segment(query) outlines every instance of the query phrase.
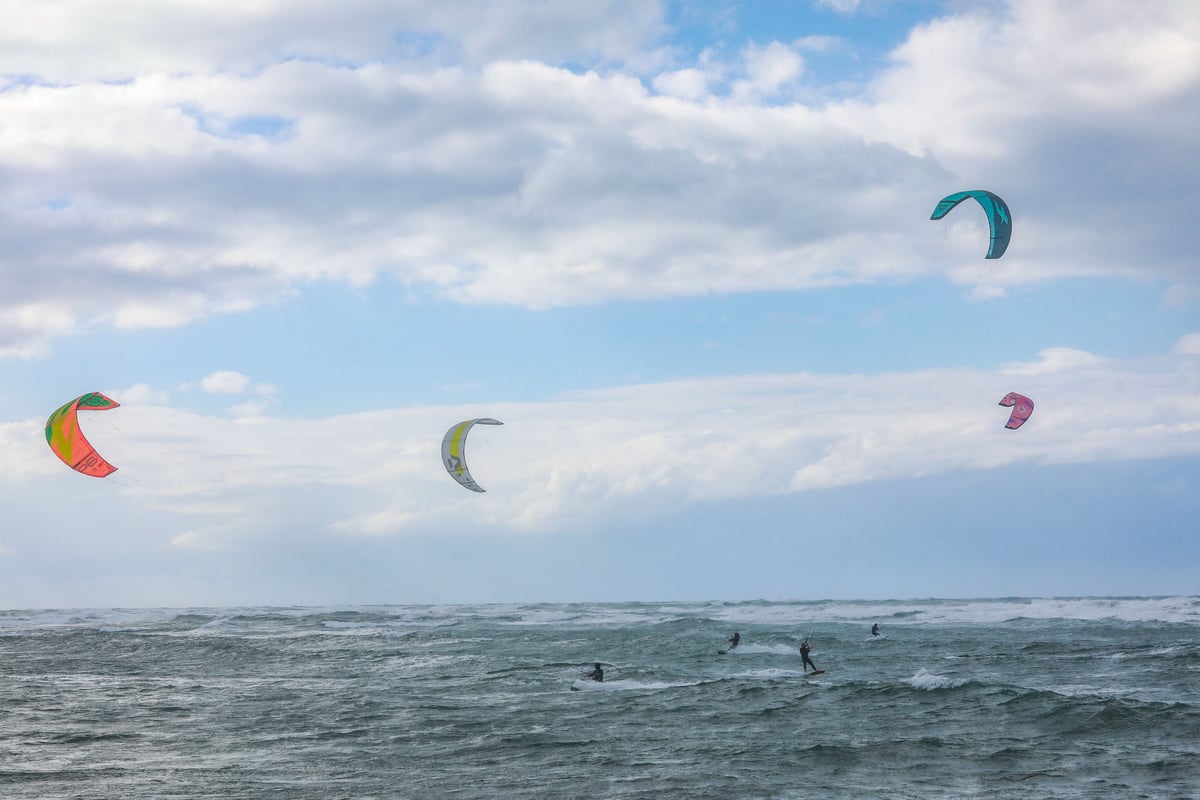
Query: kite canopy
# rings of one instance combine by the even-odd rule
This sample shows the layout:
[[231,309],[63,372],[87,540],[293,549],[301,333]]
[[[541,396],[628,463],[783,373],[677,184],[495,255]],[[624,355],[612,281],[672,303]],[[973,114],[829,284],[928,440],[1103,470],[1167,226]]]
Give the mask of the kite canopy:
[[442,457],[444,466],[450,475],[459,483],[468,489],[481,493],[486,491],[473,480],[465,461],[465,442],[467,434],[475,424],[496,425],[503,425],[500,421],[490,418],[478,418],[461,422],[453,426],[446,432],[442,444]]
[[1029,398],[1016,392],[1010,392],[998,403],[1001,406],[1014,408],[1005,427],[1009,429],[1017,429],[1029,419],[1034,409],[1034,402]]
[[990,224],[990,245],[986,258],[997,259],[1003,255],[1010,242],[1012,230],[1011,214],[1004,200],[991,192],[984,190],[972,190],[954,193],[943,198],[936,206],[930,219],[935,220],[941,219],[966,198],[975,198],[983,208]]
[[59,408],[48,418],[45,428],[46,439],[51,449],[59,459],[76,471],[89,476],[104,477],[112,473],[117,469],[102,458],[87,440],[79,426],[77,418],[78,409],[104,411],[120,407],[118,403],[98,392],[91,392],[78,397]]

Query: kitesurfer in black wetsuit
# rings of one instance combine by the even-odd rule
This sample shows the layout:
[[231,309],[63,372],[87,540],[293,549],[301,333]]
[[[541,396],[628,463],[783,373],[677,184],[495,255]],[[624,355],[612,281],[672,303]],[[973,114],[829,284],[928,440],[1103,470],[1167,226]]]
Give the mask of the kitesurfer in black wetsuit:
[[585,679],[589,679],[598,682],[603,682],[603,671],[600,662],[595,662],[593,671],[585,675]]
[[871,632],[872,636],[879,636],[879,627],[878,623],[874,623],[872,627]]
[[815,665],[811,660],[809,655],[811,650],[811,647],[807,639],[800,645],[800,651],[802,658],[802,665],[805,669],[805,673],[808,674],[807,667],[811,666],[814,672],[818,671]]
[[728,649],[729,651],[737,647],[740,641],[740,635],[736,630],[729,639],[730,645]]

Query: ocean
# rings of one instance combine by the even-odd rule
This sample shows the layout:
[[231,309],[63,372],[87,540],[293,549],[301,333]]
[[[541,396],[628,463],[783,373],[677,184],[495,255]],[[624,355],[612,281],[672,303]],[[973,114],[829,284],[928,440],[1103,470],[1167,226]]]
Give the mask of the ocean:
[[[779,602],[671,602],[412,606],[0,611],[0,797],[10,800],[177,798],[383,799],[414,798],[690,798],[786,800],[975,798],[1037,800],[1056,798],[1200,798],[1200,597]],[[805,676],[798,649],[806,637],[822,676]],[[604,683],[580,681],[596,660],[604,664]],[[729,655],[717,655],[736,629],[742,644]]]

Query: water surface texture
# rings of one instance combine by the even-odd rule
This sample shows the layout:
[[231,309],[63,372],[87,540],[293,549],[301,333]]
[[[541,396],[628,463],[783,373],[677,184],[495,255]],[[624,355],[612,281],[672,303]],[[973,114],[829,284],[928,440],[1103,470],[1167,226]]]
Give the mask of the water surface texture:
[[[1200,798],[1200,598],[1159,598],[608,604],[37,611],[0,611],[0,796],[9,800],[71,798],[286,798],[293,800],[428,798],[922,798]],[[822,676],[805,677],[798,648],[807,636]],[[579,681],[595,660],[605,663],[605,683]],[[735,629],[743,643],[729,656],[716,654]]]

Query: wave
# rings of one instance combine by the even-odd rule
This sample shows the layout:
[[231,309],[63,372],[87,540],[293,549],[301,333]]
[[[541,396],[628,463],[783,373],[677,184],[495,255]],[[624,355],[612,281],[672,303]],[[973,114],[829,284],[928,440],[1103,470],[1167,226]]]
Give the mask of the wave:
[[733,628],[752,625],[773,626],[803,626],[836,623],[857,623],[869,628],[872,623],[896,626],[951,624],[956,625],[985,625],[1024,620],[1068,620],[1089,621],[1112,620],[1134,623],[1154,622],[1200,625],[1200,596],[1174,596],[1170,597],[1094,597],[937,599],[786,601],[746,601],[735,603],[694,602],[665,606],[649,606],[639,603],[621,603],[572,606],[572,610],[582,615],[576,622],[585,623],[654,624],[687,622],[716,624]]
[[931,691],[960,688],[970,682],[968,678],[951,677],[932,673],[924,669],[920,669],[905,682],[916,689]]
[[794,669],[780,668],[764,668],[766,669],[750,670],[737,673],[732,677],[738,679],[781,680],[791,680],[806,677],[806,672],[798,668]]
[[798,648],[783,644],[748,644],[742,643],[736,648],[726,651],[726,655],[748,655],[759,654],[792,655],[798,656],[800,652]]
[[878,601],[850,600],[806,602],[746,603],[724,608],[712,615],[719,621],[731,624],[753,624],[860,623],[868,626],[874,622],[893,625],[936,624],[993,624],[1023,619],[1096,621],[1111,620],[1134,623],[1155,622],[1200,625],[1200,596],[1172,596],[1168,597],[1108,597],[923,599]]
[[615,692],[636,690],[655,691],[675,688],[696,686],[709,681],[657,682],[646,682],[623,679],[610,680],[602,682],[580,679],[571,682],[571,689],[576,691],[599,692]]
[[[1135,624],[1155,623],[1200,626],[1200,597],[1097,597],[870,600],[694,602],[664,604],[620,603],[275,607],[104,609],[45,609],[0,611],[0,636],[67,629],[89,629],[107,631],[176,632],[191,630],[233,630],[246,634],[266,627],[277,630],[281,622],[293,629],[351,629],[359,626],[433,628],[457,625],[473,619],[514,626],[636,627],[661,625],[680,626],[711,623],[732,628],[749,625],[803,627],[851,623],[868,627],[876,621],[886,626],[969,625],[1017,624],[1022,621],[1114,621]],[[748,644],[739,649],[753,653]]]

